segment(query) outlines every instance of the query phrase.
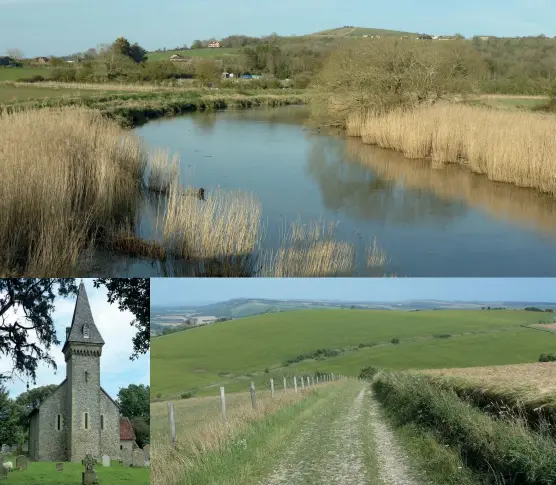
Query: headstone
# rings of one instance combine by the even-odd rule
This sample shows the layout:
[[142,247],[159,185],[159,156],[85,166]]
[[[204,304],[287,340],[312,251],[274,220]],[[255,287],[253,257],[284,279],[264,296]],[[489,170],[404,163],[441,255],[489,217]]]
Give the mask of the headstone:
[[110,465],[110,456],[106,455],[103,455],[102,460],[102,465],[105,467],[109,467]]
[[22,449],[22,453],[28,453],[28,444],[27,442],[23,444]]
[[6,444],[2,444],[1,451],[2,454],[7,455],[5,454],[10,454],[10,447]]
[[82,463],[85,467],[85,471],[82,474],[82,485],[98,485],[98,479],[94,467],[96,464],[96,460],[91,454],[87,454],[83,460],[82,459]]
[[28,462],[27,457],[23,455],[20,455],[16,457],[15,465],[17,469],[22,470],[27,470]]
[[124,448],[122,451],[122,462],[124,467],[128,467],[131,466],[132,462],[132,451],[128,449]]
[[8,470],[3,466],[3,462],[0,462],[0,480],[7,479],[8,477]]
[[145,445],[143,448],[145,459],[146,461],[150,461],[150,445]]
[[62,462],[58,463],[56,463],[56,471],[59,472],[63,471],[64,469],[64,463]]
[[138,449],[138,450],[133,451],[132,462],[132,466],[135,467],[139,467],[143,468],[145,465],[145,460],[144,453],[142,449]]

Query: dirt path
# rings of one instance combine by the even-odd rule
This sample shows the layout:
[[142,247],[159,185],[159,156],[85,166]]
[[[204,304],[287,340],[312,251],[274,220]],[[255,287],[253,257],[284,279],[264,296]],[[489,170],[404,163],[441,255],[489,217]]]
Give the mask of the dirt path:
[[369,402],[369,424],[372,430],[375,452],[378,468],[378,474],[380,481],[386,485],[418,485],[416,481],[411,477],[411,470],[409,465],[407,456],[396,442],[396,439],[391,430],[383,420],[379,412],[378,404],[374,398],[370,397]]
[[[257,485],[418,485],[411,477],[405,454],[398,446],[394,436],[379,414],[376,402],[372,400],[367,386],[360,385],[345,389],[301,423],[295,437],[287,447],[285,452],[277,461],[271,473]],[[372,434],[371,440],[367,439],[366,433]],[[368,459],[369,450],[373,459]]]

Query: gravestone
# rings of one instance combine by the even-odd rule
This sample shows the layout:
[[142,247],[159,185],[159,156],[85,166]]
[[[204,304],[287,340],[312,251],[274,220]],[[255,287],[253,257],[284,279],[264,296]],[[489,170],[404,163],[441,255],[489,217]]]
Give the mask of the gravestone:
[[2,444],[1,451],[2,454],[7,455],[5,454],[10,454],[10,447],[6,444]]
[[64,469],[64,463],[62,462],[58,463],[56,463],[56,471],[59,472],[63,471]]
[[2,462],[0,462],[0,480],[7,479],[8,477],[8,470],[4,467]]
[[22,453],[28,453],[28,443],[24,443],[22,447]]
[[103,455],[102,460],[102,465],[105,467],[109,467],[110,465],[110,456],[106,455]]
[[20,455],[16,457],[15,466],[17,469],[22,470],[27,470],[28,462],[27,457],[23,455]]
[[85,471],[82,474],[82,485],[98,485],[98,480],[96,472],[93,467],[96,465],[96,461],[91,454],[87,454],[83,460],[82,459],[82,463],[85,467]]
[[128,467],[131,466],[132,462],[132,454],[131,450],[127,449],[123,449],[122,452],[122,462],[124,467]]
[[145,465],[145,460],[144,453],[142,449],[138,449],[138,450],[133,451],[132,462],[132,466],[135,467],[144,467]]
[[145,458],[146,461],[150,461],[150,445],[145,445],[143,449]]

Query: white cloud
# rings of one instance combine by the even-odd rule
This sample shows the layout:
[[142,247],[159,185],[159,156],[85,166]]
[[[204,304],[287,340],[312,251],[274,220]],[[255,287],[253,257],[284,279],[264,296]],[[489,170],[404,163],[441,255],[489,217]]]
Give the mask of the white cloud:
[[[149,354],[142,356],[138,359],[133,361],[129,359],[133,349],[132,338],[137,330],[129,324],[134,318],[131,312],[121,312],[116,303],[111,305],[107,302],[105,288],[95,289],[91,280],[84,280],[91,309],[95,323],[105,342],[102,352],[101,361],[101,384],[113,398],[120,387],[125,387],[131,383],[138,383],[149,384],[150,380],[149,359]],[[60,384],[66,377],[66,366],[61,349],[65,340],[65,327],[70,326],[76,299],[56,299],[53,317],[58,338],[61,344],[52,348],[50,352],[58,367],[57,371],[42,363],[38,365],[36,384],[29,383],[30,388],[51,384]],[[12,397],[26,390],[26,381],[16,377],[6,383]],[[12,362],[3,356],[0,360],[0,373],[11,371]],[[35,335],[30,340],[36,342]]]

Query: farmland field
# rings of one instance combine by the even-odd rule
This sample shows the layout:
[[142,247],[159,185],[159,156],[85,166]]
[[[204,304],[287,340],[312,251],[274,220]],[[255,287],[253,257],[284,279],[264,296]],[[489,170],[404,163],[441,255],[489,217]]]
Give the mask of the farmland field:
[[77,97],[86,94],[101,94],[101,91],[93,90],[70,88],[65,88],[39,87],[32,85],[16,85],[8,83],[0,84],[0,103],[8,103],[16,101],[34,100],[48,98],[73,97]]
[[[225,385],[231,390],[245,390],[251,380],[263,385],[271,376],[280,379],[281,375],[318,369],[355,376],[364,367],[373,364],[396,369],[454,367],[464,367],[535,362],[541,353],[555,351],[556,337],[521,325],[537,324],[538,316],[534,312],[514,311],[428,311],[416,312],[345,310],[310,310],[256,316],[190,330],[153,340],[151,358],[152,386],[153,396],[160,398],[177,395],[188,390],[214,385]],[[321,348],[344,350],[339,356],[320,360],[306,360],[283,368],[284,362],[301,354],[313,352]],[[353,349],[361,344],[376,345],[370,348]],[[217,393],[218,387],[211,387],[202,392]],[[389,342],[396,337],[402,341],[397,346]]]
[[20,79],[24,79],[29,78],[33,76],[40,75],[46,79],[46,78],[50,77],[50,68],[46,67],[18,67],[16,68],[0,67],[0,81],[16,81]]
[[231,48],[206,48],[202,49],[173,50],[162,52],[150,52],[147,54],[150,61],[167,60],[174,54],[181,55],[185,57],[193,57],[212,58],[219,57],[224,55],[237,54],[241,51],[241,49]]

